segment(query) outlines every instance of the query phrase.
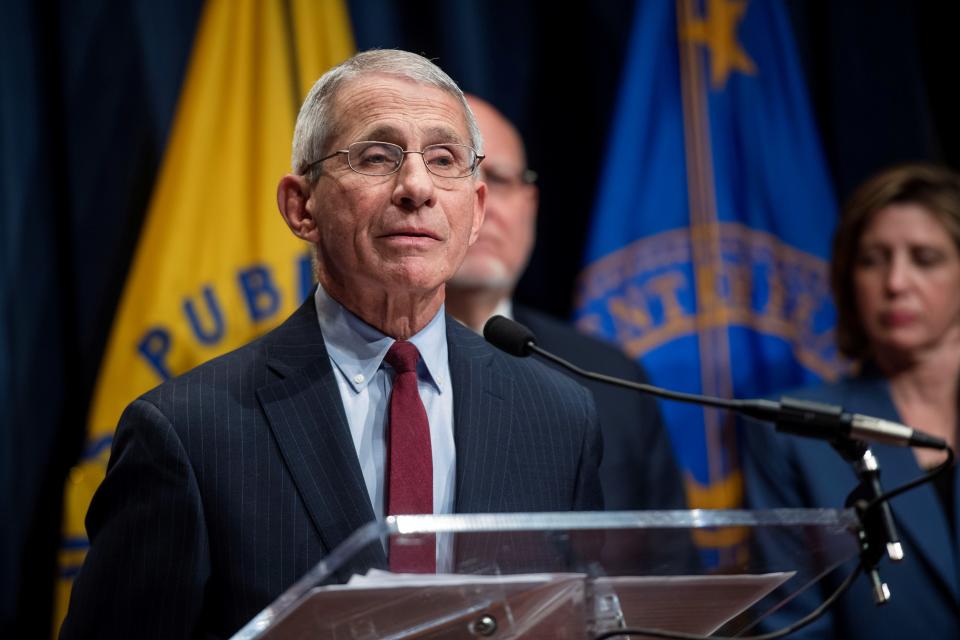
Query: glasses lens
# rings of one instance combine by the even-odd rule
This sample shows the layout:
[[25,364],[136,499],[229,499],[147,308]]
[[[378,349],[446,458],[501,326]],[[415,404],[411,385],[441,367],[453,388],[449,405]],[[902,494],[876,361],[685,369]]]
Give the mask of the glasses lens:
[[489,192],[510,193],[517,192],[525,187],[533,184],[536,180],[536,173],[530,170],[524,170],[518,173],[502,167],[483,165],[480,169],[480,175],[482,180],[487,184]]
[[518,186],[519,181],[515,176],[490,168],[485,169],[481,168],[481,178],[488,186],[491,191],[507,191],[514,187]]
[[403,158],[402,147],[389,143],[370,141],[352,143],[348,148],[348,163],[353,170],[359,173],[367,175],[381,176],[390,174],[397,170]]
[[430,172],[441,177],[464,177],[470,175],[475,170],[476,162],[476,152],[469,146],[457,144],[441,144],[424,147],[422,154],[424,163]]

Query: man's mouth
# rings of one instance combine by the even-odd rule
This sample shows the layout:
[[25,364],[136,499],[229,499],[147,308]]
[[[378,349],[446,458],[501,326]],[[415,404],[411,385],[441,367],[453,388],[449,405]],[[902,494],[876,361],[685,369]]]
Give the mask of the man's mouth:
[[405,228],[405,229],[392,230],[382,235],[382,237],[389,238],[408,238],[417,239],[440,240],[438,235],[428,230],[420,229]]

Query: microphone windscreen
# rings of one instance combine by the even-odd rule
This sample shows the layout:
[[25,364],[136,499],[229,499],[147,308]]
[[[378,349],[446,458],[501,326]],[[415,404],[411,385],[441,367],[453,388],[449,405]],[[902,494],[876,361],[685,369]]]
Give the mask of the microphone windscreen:
[[490,318],[484,326],[483,334],[486,340],[503,351],[518,357],[525,357],[530,354],[529,345],[537,343],[532,331],[524,325],[502,316],[497,315]]

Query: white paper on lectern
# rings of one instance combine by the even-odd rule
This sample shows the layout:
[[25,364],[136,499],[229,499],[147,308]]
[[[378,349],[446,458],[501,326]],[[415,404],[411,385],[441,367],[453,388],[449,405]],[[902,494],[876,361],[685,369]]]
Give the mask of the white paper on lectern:
[[577,573],[548,573],[492,575],[458,574],[408,574],[394,573],[377,569],[371,569],[364,575],[354,574],[346,584],[325,586],[323,590],[358,588],[419,587],[454,586],[470,584],[532,584],[563,580],[574,578],[586,579],[586,575]]

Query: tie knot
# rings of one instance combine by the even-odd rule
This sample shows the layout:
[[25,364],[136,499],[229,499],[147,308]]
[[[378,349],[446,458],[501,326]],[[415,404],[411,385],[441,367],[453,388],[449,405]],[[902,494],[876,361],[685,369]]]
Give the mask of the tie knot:
[[419,353],[415,345],[410,342],[403,340],[397,340],[390,348],[385,357],[386,362],[398,373],[416,372],[416,369],[419,358]]

